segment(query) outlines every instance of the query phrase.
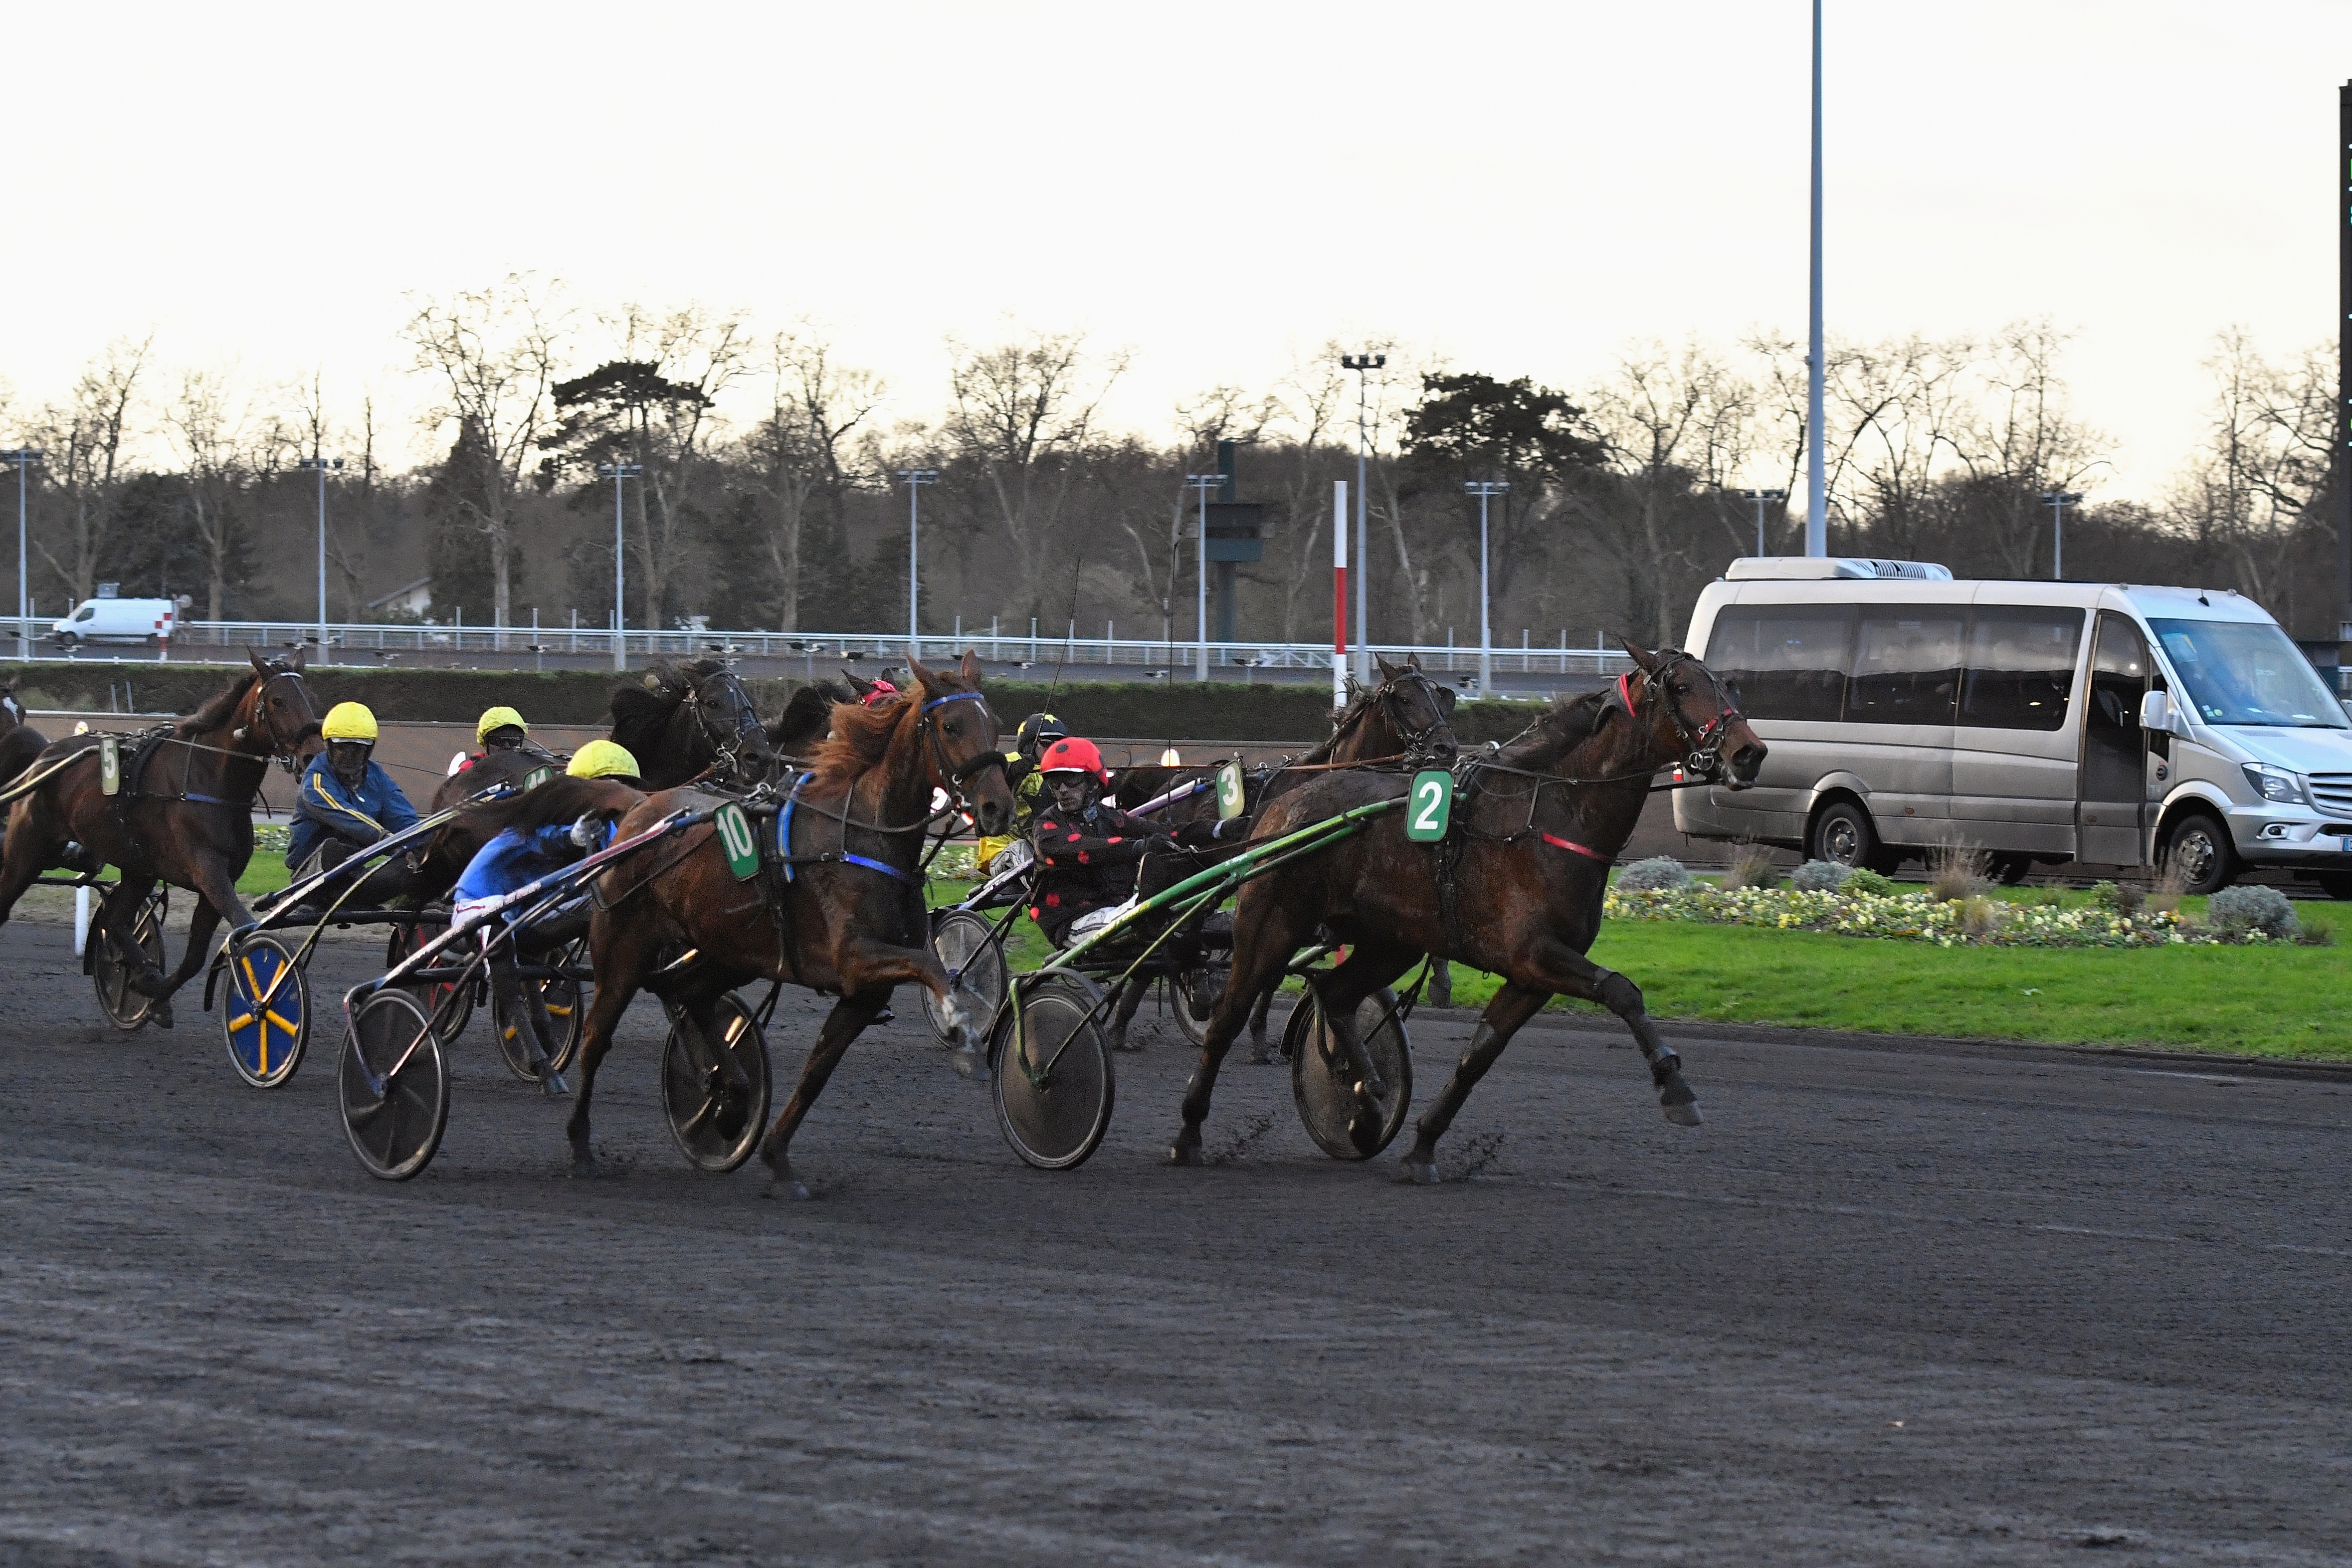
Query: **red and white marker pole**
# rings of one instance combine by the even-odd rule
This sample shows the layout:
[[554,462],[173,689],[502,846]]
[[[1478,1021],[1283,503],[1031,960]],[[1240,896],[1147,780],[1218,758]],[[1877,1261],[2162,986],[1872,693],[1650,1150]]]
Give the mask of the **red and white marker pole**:
[[1334,616],[1335,657],[1333,666],[1333,699],[1335,710],[1345,706],[1348,660],[1348,484],[1343,480],[1335,480],[1332,514],[1333,523],[1335,585]]

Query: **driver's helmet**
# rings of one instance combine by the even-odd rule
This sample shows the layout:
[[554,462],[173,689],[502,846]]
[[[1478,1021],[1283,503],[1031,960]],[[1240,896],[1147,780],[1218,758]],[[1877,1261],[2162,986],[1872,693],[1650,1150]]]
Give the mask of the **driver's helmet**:
[[329,742],[354,742],[373,744],[378,738],[377,721],[370,710],[358,702],[346,700],[336,704],[329,710],[321,724],[321,737]]
[[586,779],[604,777],[635,779],[641,775],[637,761],[628,750],[607,739],[596,739],[584,743],[567,764],[566,773],[572,777]]
[[1044,753],[1037,770],[1050,786],[1057,773],[1076,773],[1084,775],[1099,784],[1107,784],[1109,779],[1097,748],[1091,741],[1078,737],[1066,736],[1054,742]]
[[1068,736],[1067,727],[1058,717],[1047,712],[1035,712],[1024,719],[1016,732],[1016,749],[1022,755],[1035,757],[1046,748]]
[[[486,746],[519,747],[528,741],[528,726],[520,712],[510,706],[498,705],[488,709],[479,716],[477,727],[477,742]],[[511,736],[501,732],[512,731]]]

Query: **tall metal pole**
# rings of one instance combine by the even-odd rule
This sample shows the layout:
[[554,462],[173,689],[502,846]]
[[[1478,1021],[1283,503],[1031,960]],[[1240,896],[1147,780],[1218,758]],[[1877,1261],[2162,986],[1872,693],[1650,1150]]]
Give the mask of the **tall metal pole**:
[[910,516],[908,579],[909,583],[908,633],[908,652],[910,663],[919,658],[919,489],[922,484],[936,481],[937,470],[917,468],[899,471],[898,476],[909,488]]
[[625,670],[625,555],[624,488],[625,479],[641,475],[643,466],[634,463],[609,463],[597,465],[597,477],[611,479],[614,484],[615,502],[615,581],[613,622],[613,667],[615,671]]
[[1227,478],[1222,474],[1187,475],[1185,484],[1196,490],[1198,545],[1196,563],[1196,611],[1198,633],[1198,679],[1204,683],[1210,679],[1209,637],[1206,617],[1206,546],[1205,509],[1207,494],[1212,488],[1222,489]]
[[2336,195],[2336,226],[2339,236],[2339,365],[2338,411],[2331,457],[2334,468],[2333,507],[2337,542],[2339,578],[2339,639],[2352,644],[2352,81],[2339,88],[2339,135],[2334,162]]
[[1474,481],[1464,484],[1465,491],[1477,495],[1479,502],[1480,662],[1479,667],[1479,693],[1482,698],[1490,694],[1492,680],[1492,660],[1491,656],[1488,505],[1492,495],[1508,492],[1509,483],[1495,481]]
[[2053,490],[2043,492],[2041,499],[2044,504],[2052,507],[2053,511],[2053,581],[2063,580],[2063,513],[2066,504],[2081,502],[2084,498],[2081,492]]
[[1808,506],[1806,553],[1816,558],[1827,555],[1827,511],[1823,420],[1824,352],[1822,255],[1823,188],[1822,165],[1822,0],[1813,0],[1811,130],[1810,310],[1807,435],[1808,464]]
[[1348,621],[1349,610],[1348,585],[1348,498],[1347,480],[1333,480],[1333,517],[1335,589],[1334,608],[1334,651],[1332,693],[1335,711],[1346,706],[1349,652]]
[[1760,558],[1767,554],[1766,533],[1766,507],[1768,502],[1786,500],[1787,491],[1777,489],[1759,489],[1746,491],[1746,495],[1756,504],[1757,545],[1756,555]]
[[317,551],[318,638],[321,660],[326,660],[329,647],[328,611],[326,586],[326,479],[330,470],[340,470],[343,466],[343,459],[328,459],[315,456],[297,460],[299,468],[316,472],[317,478]]
[[1355,659],[1359,679],[1370,682],[1370,658],[1368,644],[1368,585],[1369,569],[1367,469],[1368,457],[1368,372],[1386,366],[1385,353],[1360,353],[1342,355],[1342,367],[1360,374],[1359,458],[1356,489],[1355,627],[1357,648]]
[[19,526],[17,617],[19,629],[19,659],[28,661],[30,658],[29,612],[27,588],[27,532],[26,471],[30,465],[45,461],[46,450],[20,447],[0,453],[0,460],[6,460],[15,467],[19,482]]

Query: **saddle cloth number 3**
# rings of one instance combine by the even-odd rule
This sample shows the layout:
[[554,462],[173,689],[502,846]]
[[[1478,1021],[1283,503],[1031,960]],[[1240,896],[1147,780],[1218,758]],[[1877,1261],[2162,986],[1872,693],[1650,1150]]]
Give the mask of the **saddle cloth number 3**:
[[1451,773],[1442,770],[1427,770],[1414,775],[1408,798],[1407,816],[1407,837],[1415,843],[1442,841],[1447,835],[1454,781]]
[[756,842],[748,820],[739,805],[730,802],[719,806],[712,818],[715,831],[728,859],[730,872],[739,880],[749,879],[758,872],[760,860]]

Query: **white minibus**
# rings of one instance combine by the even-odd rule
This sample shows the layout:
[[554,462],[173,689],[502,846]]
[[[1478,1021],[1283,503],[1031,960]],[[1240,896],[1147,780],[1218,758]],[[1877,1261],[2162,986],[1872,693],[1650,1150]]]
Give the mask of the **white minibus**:
[[2116,584],[1957,581],[1941,565],[1828,558],[1743,558],[1700,595],[1688,643],[1730,685],[1769,753],[1754,788],[1687,789],[1675,795],[1676,827],[1695,837],[1789,847],[1810,857],[1885,870],[1947,844],[1985,849],[2010,881],[2040,865],[2168,868],[2189,892],[2215,891],[2248,868],[2290,870],[2336,898],[2352,898],[2352,721],[2293,642],[2263,607],[2231,591]]

